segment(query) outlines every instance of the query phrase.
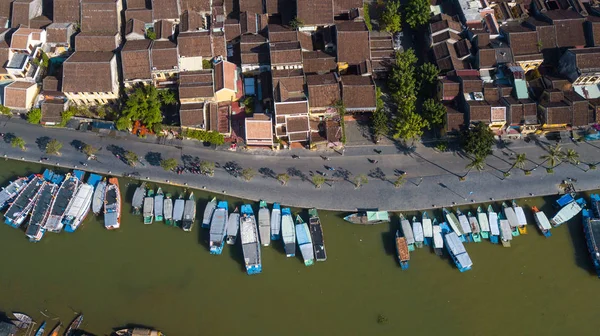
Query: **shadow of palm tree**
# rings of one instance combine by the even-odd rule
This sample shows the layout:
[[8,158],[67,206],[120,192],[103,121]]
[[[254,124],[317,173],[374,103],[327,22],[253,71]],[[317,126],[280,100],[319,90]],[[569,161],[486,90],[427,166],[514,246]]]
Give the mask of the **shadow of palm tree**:
[[44,137],[39,137],[36,139],[36,143],[40,151],[45,152],[48,144],[51,140],[51,138],[47,136],[42,136]]
[[148,152],[145,156],[145,160],[152,166],[159,166],[161,161],[162,161],[162,154],[159,152]]

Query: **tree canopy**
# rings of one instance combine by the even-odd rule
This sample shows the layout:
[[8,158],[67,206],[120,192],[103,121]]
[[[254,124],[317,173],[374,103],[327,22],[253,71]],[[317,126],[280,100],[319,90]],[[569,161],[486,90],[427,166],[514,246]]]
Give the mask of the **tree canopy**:
[[491,149],[495,142],[494,135],[493,133],[487,125],[483,123],[478,123],[476,126],[463,132],[462,137],[462,144],[464,151],[476,157],[484,158],[492,153],[492,149]]
[[402,31],[402,21],[400,11],[400,1],[396,0],[392,0],[387,2],[386,6],[380,18],[382,23],[384,27],[384,30],[393,34]]
[[135,152],[129,151],[128,151],[124,154],[124,158],[126,159],[128,165],[135,167],[137,163],[139,160],[138,156]]
[[25,150],[25,146],[26,144],[24,140],[20,137],[13,137],[11,141],[11,144],[14,149],[14,147],[18,147],[22,150]]
[[423,133],[423,128],[428,126],[428,121],[424,119],[418,114],[413,112],[409,112],[411,113],[402,114],[397,120],[395,129],[394,138],[401,139],[405,141],[409,141],[418,139]]
[[386,111],[385,110],[384,103],[381,97],[381,91],[379,87],[377,87],[376,92],[377,101],[376,106],[376,110],[373,114],[372,121],[373,134],[377,143],[381,137],[387,135],[389,132],[389,119]]
[[11,109],[3,105],[0,105],[0,114],[5,115],[11,117],[12,117],[12,113]]
[[178,164],[177,160],[173,158],[168,158],[170,159],[165,159],[161,160],[160,165],[165,171],[170,171],[176,168]]
[[152,85],[137,87],[134,92],[127,96],[121,114],[116,123],[116,127],[120,130],[130,129],[133,122],[139,120],[145,126],[150,129],[156,124],[160,123],[163,120],[161,108],[163,104],[171,104],[175,102],[174,94],[171,98],[172,92],[161,93]]
[[444,117],[446,113],[446,109],[444,105],[440,102],[432,98],[428,98],[430,99],[425,100],[422,107],[422,112],[423,116],[429,124],[429,128],[434,127],[442,126],[444,123]]
[[406,9],[406,15],[405,20],[409,25],[413,29],[414,29],[429,22],[431,14],[430,2],[427,0],[409,0]]
[[40,108],[32,108],[27,114],[27,121],[32,124],[38,124],[41,122],[42,116],[42,112]]
[[437,84],[439,72],[439,68],[435,65],[427,62],[418,67],[418,76],[419,86],[421,91],[421,95],[425,97],[432,97],[435,92],[435,88]]
[[83,153],[84,153],[88,156],[92,156],[96,154],[98,152],[98,148],[95,147],[89,144],[85,144],[82,149]]
[[62,150],[63,145],[61,142],[55,139],[52,139],[47,143],[46,148],[46,153],[52,155],[59,155],[60,153],[61,148]]

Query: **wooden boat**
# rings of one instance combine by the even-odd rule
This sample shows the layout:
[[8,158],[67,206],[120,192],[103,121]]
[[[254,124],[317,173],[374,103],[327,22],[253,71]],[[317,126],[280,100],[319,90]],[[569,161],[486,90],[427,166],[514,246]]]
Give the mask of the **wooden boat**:
[[92,212],[96,215],[100,214],[104,205],[105,192],[107,185],[106,179],[102,179],[97,185],[94,192],[93,196],[92,207]]
[[281,226],[281,211],[280,204],[278,203],[274,203],[273,206],[271,214],[271,221],[270,225],[271,235],[270,239],[273,241],[278,240],[282,237],[280,236]]
[[149,189],[148,188],[146,197],[144,198],[143,209],[143,220],[144,224],[152,224],[154,219],[154,191],[153,189]]
[[259,204],[258,219],[258,224],[260,241],[263,246],[270,246],[270,230],[271,224],[270,213],[266,201],[260,200]]
[[116,229],[120,227],[120,218],[122,202],[121,201],[121,197],[118,180],[115,176],[114,178],[109,178],[108,183],[105,190],[104,204],[104,220],[105,228],[110,230],[112,229]]
[[102,177],[95,174],[90,174],[86,183],[83,183],[84,172],[75,170],[74,173],[79,176],[82,183],[69,204],[62,220],[65,232],[74,232],[83,222],[89,213],[93,199],[94,187]]
[[173,218],[173,202],[171,198],[171,194],[167,193],[163,202],[163,209],[165,224],[171,227],[174,223]]
[[313,248],[316,261],[325,261],[327,258],[326,252],[324,244],[324,237],[322,227],[318,213],[316,208],[312,208],[308,210],[309,216],[309,228],[313,244]]
[[490,229],[488,218],[485,213],[482,207],[478,205],[477,212],[477,219],[480,227],[481,233],[480,231],[481,238],[485,239],[489,239]]
[[40,326],[34,335],[37,336],[42,336],[44,333],[46,325],[46,321],[44,321]]
[[371,225],[389,222],[389,215],[387,211],[359,211],[359,212],[348,215],[344,217],[344,220],[351,223],[356,224]]
[[146,193],[146,183],[144,182],[139,186],[137,187],[134,193],[132,200],[132,213],[135,215],[140,215]]
[[236,241],[239,229],[240,223],[240,216],[237,206],[234,211],[230,214],[228,219],[226,237],[226,241],[228,245],[234,245]]
[[463,235],[459,237],[463,242],[472,242],[473,240],[471,227],[467,218],[460,210],[461,209],[457,209],[456,212],[457,217],[459,221],[461,231],[463,232]]
[[487,209],[488,215],[488,221],[490,229],[490,242],[494,244],[498,244],[499,242],[500,231],[499,226],[498,216],[496,212],[494,210],[491,204],[490,204]]
[[241,207],[240,230],[240,237],[246,270],[248,275],[258,274],[262,272],[262,265],[261,250],[256,220],[251,204],[245,204]]
[[471,214],[473,213],[469,212],[466,214],[471,228],[473,241],[476,242],[481,242],[480,227],[479,223],[476,217]]
[[512,200],[512,204],[513,210],[514,210],[517,217],[518,223],[519,223],[518,230],[520,234],[527,234],[527,220],[524,212],[522,207],[518,206],[515,200]]
[[513,208],[509,207],[504,201],[502,205],[505,218],[508,222],[510,226],[512,233],[513,236],[519,236],[520,234],[519,229],[518,231],[519,223],[519,222],[515,212]]
[[[196,217],[196,204],[193,192],[191,192],[188,198],[185,202],[183,214],[182,225],[183,230],[188,232],[192,230]],[[211,216],[212,218],[212,211]]]
[[214,198],[206,204],[203,216],[201,227],[204,228],[209,228],[211,219],[215,209],[217,205],[217,201],[216,197],[212,197]]
[[33,322],[33,319],[29,316],[23,313],[13,312],[13,316],[17,319],[13,322],[17,327],[21,329],[28,329]]
[[42,176],[38,174],[31,177],[28,183],[21,191],[10,205],[4,215],[5,223],[15,228],[19,228],[24,222],[27,217],[34,206],[36,200],[44,183]]
[[435,254],[439,256],[442,256],[443,252],[443,247],[444,247],[440,224],[439,226],[436,218],[434,218],[432,227],[433,233],[433,249]]
[[296,249],[296,236],[295,227],[290,208],[282,208],[282,219],[281,230],[282,240],[284,245],[284,249],[287,257],[294,257]]
[[464,246],[461,240],[455,232],[452,232],[446,223],[442,223],[440,226],[444,240],[444,244],[449,254],[460,272],[464,272],[470,270],[472,267],[473,263]]
[[[592,216],[597,217],[589,210],[585,208],[582,212],[583,230],[591,260],[597,275],[600,277],[600,219],[596,218],[592,218]],[[591,197],[594,202],[600,200],[600,195],[596,194],[592,194]]]
[[578,214],[582,210],[586,203],[585,203],[585,199],[581,198],[569,203],[560,209],[556,214],[550,221],[551,225],[555,227],[559,226],[564,223],[568,221]]
[[402,270],[407,270],[409,267],[410,253],[408,249],[408,245],[405,238],[401,236],[400,230],[397,230],[396,233],[395,244],[396,242],[396,250],[399,263]]
[[500,232],[500,239],[504,247],[511,247],[511,243],[510,242],[513,238],[513,227],[511,227],[510,222],[506,219],[505,214],[501,212],[498,216]]
[[313,244],[308,225],[303,220],[300,215],[296,215],[296,224],[295,228],[296,232],[296,239],[304,261],[305,266],[310,266],[314,264],[314,253]]
[[22,177],[10,182],[7,186],[2,188],[0,192],[0,210],[4,209],[13,200],[14,200],[23,188],[27,185],[28,179],[27,177]]
[[52,330],[48,336],[58,336],[61,328],[62,327],[62,323],[60,321]]
[[[76,330],[80,327],[83,321],[84,315],[81,313],[73,320],[67,329],[64,334],[64,336],[69,336],[74,335]],[[110,180],[109,178],[109,182],[110,184]]]
[[164,218],[163,216],[164,196],[163,192],[161,187],[159,187],[155,196],[154,197],[154,220],[157,222],[162,222]]
[[428,246],[432,245],[433,234],[432,221],[427,212],[423,210],[422,215],[422,223],[424,239],[424,244]]
[[162,332],[154,330],[143,328],[131,328],[129,329],[122,329],[115,332],[116,335],[121,336],[165,336]]
[[43,225],[49,213],[52,200],[58,188],[56,184],[50,182],[44,181],[33,207],[26,231],[26,235],[31,242],[37,242],[42,239],[46,231]]
[[409,251],[414,251],[415,249],[415,241],[412,228],[409,222],[404,216],[401,212],[399,215],[401,227],[403,234],[403,235],[406,239]]
[[532,210],[534,214],[534,217],[538,227],[543,235],[546,237],[550,237],[551,235],[550,228],[551,230],[551,225],[547,217],[544,212],[540,211],[537,207],[533,206],[532,205]]
[[210,229],[209,234],[209,248],[210,254],[220,255],[222,251],[225,244],[226,233],[228,217],[228,205],[227,201],[219,201],[217,207],[214,212],[211,221]]
[[178,198],[175,200],[173,210],[173,222],[175,226],[177,226],[181,225],[181,222],[183,218],[184,208],[185,204],[184,195],[180,194]]
[[446,219],[446,222],[452,230],[452,231],[456,232],[459,237],[463,237],[463,232],[461,231],[460,226],[461,226],[458,219],[455,214],[451,212],[445,208],[442,209],[444,215]]
[[422,248],[424,244],[424,239],[423,230],[421,222],[418,222],[416,216],[413,216],[412,220],[413,220],[412,226],[414,239],[415,239],[415,247],[420,248]]

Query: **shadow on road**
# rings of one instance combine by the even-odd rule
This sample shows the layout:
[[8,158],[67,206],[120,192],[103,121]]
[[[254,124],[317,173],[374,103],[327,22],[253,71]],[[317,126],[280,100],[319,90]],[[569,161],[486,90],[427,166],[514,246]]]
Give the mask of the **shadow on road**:
[[36,139],[36,143],[40,151],[45,152],[48,144],[51,140],[51,138],[47,136],[43,136]]
[[15,134],[13,133],[6,133],[3,138],[5,143],[10,144],[14,138],[16,138]]
[[81,151],[82,149],[86,144],[79,140],[75,139],[70,142],[70,145],[76,149],[76,150]]
[[301,171],[298,169],[294,167],[289,167],[287,170],[287,174],[291,176],[299,177],[301,180],[302,181],[307,181],[309,180],[306,174],[305,174]]
[[162,161],[162,154],[158,152],[148,152],[145,156],[145,160],[152,166],[159,166],[161,161]]
[[264,178],[276,178],[276,176],[275,172],[271,169],[266,167],[263,167],[258,170],[258,171],[263,177]]

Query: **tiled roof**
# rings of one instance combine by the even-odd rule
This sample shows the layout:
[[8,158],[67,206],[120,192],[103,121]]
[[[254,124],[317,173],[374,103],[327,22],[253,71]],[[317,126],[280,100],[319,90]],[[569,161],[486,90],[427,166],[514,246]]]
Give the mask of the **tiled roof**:
[[179,34],[177,39],[178,41],[178,45],[179,53],[181,57],[195,57],[200,56],[210,58],[212,57],[211,42],[211,37],[209,32],[185,32]]
[[133,36],[135,36],[135,39],[143,39],[145,35],[145,23],[139,20],[135,19],[130,19],[126,24],[125,34],[128,35],[133,35],[131,36],[127,36],[127,39],[132,39]]
[[202,12],[209,12],[210,10],[210,0],[182,0],[180,1],[181,7],[182,8],[180,8],[182,12],[187,10],[191,11]]
[[186,127],[205,128],[204,111],[204,103],[195,103],[193,104],[181,104],[179,111],[180,121],[180,125]]
[[45,91],[52,91],[57,92],[55,91],[60,91],[59,81],[57,77],[53,76],[47,76],[43,79],[42,86],[42,90]]
[[215,91],[219,91],[223,89],[227,89],[235,91],[236,81],[236,70],[237,68],[235,64],[224,60],[216,64],[214,68],[215,74]]
[[16,28],[21,25],[29,27],[30,22],[30,18],[29,16],[30,12],[30,8],[34,10],[33,0],[21,0],[17,1],[12,1],[11,22],[11,27]]
[[303,32],[299,31],[298,34],[298,41],[300,41],[303,50],[306,51],[311,51],[316,50],[313,40],[312,34],[309,32]]
[[137,80],[135,79],[147,80],[151,80],[150,50],[151,40],[136,40],[134,41],[127,41],[121,51],[121,60],[124,80]]
[[596,71],[600,70],[600,47],[593,47],[595,48],[573,49],[568,50],[575,55],[575,62],[578,69],[582,72],[587,72],[591,70]]
[[173,22],[168,20],[159,20],[154,23],[154,28],[153,26],[154,31],[156,34],[156,38],[157,40],[168,39],[172,39],[175,30],[175,26]]
[[[584,29],[583,25],[585,20],[582,18],[571,20],[565,20],[555,21],[556,39],[557,45],[560,49],[560,47],[565,47],[584,46],[586,45]],[[576,14],[578,13],[572,12]]]
[[74,52],[63,64],[63,92],[113,92],[113,81],[110,61],[116,56],[111,52]]
[[334,14],[338,14],[345,13],[349,12],[351,8],[358,8],[362,9],[363,5],[363,0],[333,0],[333,2]]
[[220,104],[212,102],[208,105],[209,123],[209,129],[212,131],[217,131],[220,133],[226,134],[230,132],[229,125],[229,121],[230,105],[225,104],[221,103]]
[[151,48],[151,52],[152,68],[158,70],[171,70],[175,69],[178,65],[178,58],[177,45],[170,41],[154,41]]
[[145,23],[152,23],[153,21],[152,14],[152,10],[148,9],[127,9],[129,10],[125,10],[125,19],[128,20],[134,18],[139,20]]
[[197,31],[198,29],[203,27],[203,17],[199,12],[190,10],[186,10],[181,14],[180,25],[180,32],[193,31]]
[[284,103],[280,102],[275,104],[275,109],[278,116],[284,115],[299,114],[308,114],[308,108],[307,101],[296,101],[294,102],[286,102]]
[[303,68],[306,73],[324,73],[329,72],[333,70],[337,67],[337,63],[335,61],[335,57],[328,55],[321,51],[311,51],[309,52],[303,52]]
[[211,34],[213,57],[223,56],[226,57],[227,53],[227,45],[225,37],[225,34],[220,32],[214,32],[214,30]]
[[239,20],[235,19],[229,19],[225,21],[224,26],[225,36],[227,41],[230,41],[239,37],[241,33],[241,29],[240,25]]
[[286,127],[287,133],[304,132],[309,131],[309,123],[308,116],[299,116],[297,117],[288,117],[286,120]]
[[308,75],[306,79],[308,91],[309,104],[311,108],[316,108],[333,106],[336,102],[340,100],[340,88],[334,73],[330,73],[323,75]]
[[125,0],[124,3],[124,9],[142,9],[146,8],[146,0]]
[[210,98],[214,96],[213,79],[212,71],[195,71],[191,72],[183,72],[179,74],[179,99],[205,98]]
[[1,0],[0,3],[0,16],[2,17],[9,18],[10,16],[11,5],[13,0]]
[[27,94],[26,90],[33,86],[37,85],[34,83],[22,81],[15,81],[5,87],[4,92],[4,98],[3,105],[12,108],[18,108],[23,109],[27,108]]
[[113,0],[86,0],[81,2],[81,31],[85,32],[88,31],[102,31],[119,32],[120,29],[119,20],[120,13],[117,9],[117,2]]
[[42,117],[41,121],[44,123],[52,122],[57,123],[62,121],[62,114],[65,110],[65,102],[61,100],[56,100],[50,99],[44,101],[41,105]]
[[298,19],[306,26],[321,25],[330,25],[334,23],[333,6],[333,0],[296,0],[297,15]]
[[480,48],[478,51],[479,67],[481,68],[485,68],[494,67],[496,64],[496,52],[494,49],[490,48]]
[[338,62],[346,62],[350,64],[357,64],[367,59],[370,60],[371,56],[371,53],[369,41],[369,33],[365,26],[364,22],[345,22],[336,25],[337,29],[337,58]]
[[180,12],[178,0],[152,0],[153,16],[153,20],[161,20],[165,19],[176,20],[180,18]]
[[57,23],[62,23],[79,22],[80,18],[80,0],[53,0],[53,21]]
[[246,118],[245,123],[245,132],[246,140],[272,140],[273,134],[273,126],[271,120],[267,115],[263,114],[255,113],[252,118]]
[[289,27],[277,24],[269,24],[267,27],[269,39],[269,42],[273,43],[273,42],[296,41],[298,40],[298,36],[297,31]]
[[91,51],[111,51],[115,50],[118,46],[118,32],[81,32],[75,36],[75,50],[84,52]]
[[41,29],[36,29],[20,27],[13,34],[11,38],[11,43],[10,45],[11,49],[15,49],[26,50],[28,46],[28,40],[30,36],[35,40],[35,35],[39,35],[42,31]]
[[302,54],[301,50],[300,43],[296,41],[297,42],[286,42],[270,43],[269,47],[270,53],[271,65],[277,65],[302,63]]
[[372,77],[368,76],[363,76],[350,75],[346,76],[341,76],[342,88],[342,100],[346,109],[365,110],[374,110],[376,106],[375,87]]
[[46,28],[47,34],[46,41],[49,43],[70,43],[70,39],[69,32],[73,33],[73,30],[69,28],[73,23],[53,23]]
[[259,32],[258,26],[257,23],[257,17],[256,13],[242,12],[240,14],[240,21],[239,19],[241,32],[242,34],[249,33],[255,34]]
[[239,9],[240,13],[243,12],[248,12],[258,14],[262,14],[263,12],[263,7],[262,0],[241,0],[239,5]]

